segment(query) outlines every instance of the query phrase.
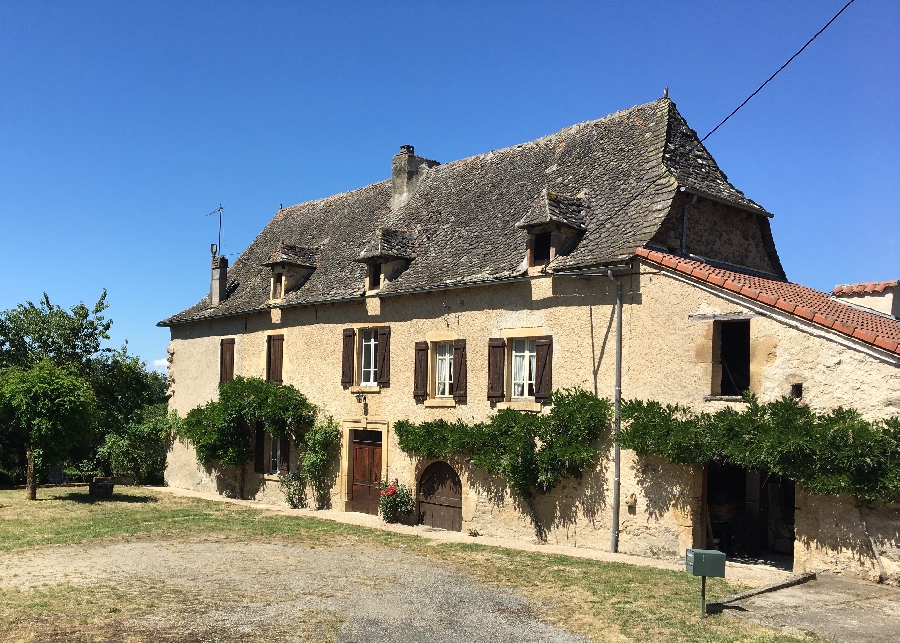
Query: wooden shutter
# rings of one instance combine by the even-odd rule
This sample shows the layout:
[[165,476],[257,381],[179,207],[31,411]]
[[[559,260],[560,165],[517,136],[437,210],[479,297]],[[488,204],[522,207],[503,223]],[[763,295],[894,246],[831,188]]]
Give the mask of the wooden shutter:
[[453,341],[453,365],[452,374],[454,386],[454,398],[457,403],[465,403],[467,400],[467,375],[466,352],[466,339],[458,339]]
[[428,379],[428,356],[429,346],[427,341],[415,342],[414,357],[414,387],[413,396],[416,401],[424,401],[427,397],[428,393],[427,389]]
[[254,471],[261,474],[266,473],[265,462],[265,431],[262,423],[257,421],[255,432],[254,459]]
[[353,372],[355,349],[355,330],[352,328],[344,328],[343,333],[342,358],[342,367],[341,384],[345,387],[350,387],[353,383]]
[[235,342],[235,338],[221,339],[220,354],[220,383],[227,382],[234,379],[234,362]]
[[268,348],[267,346],[267,379],[275,381],[279,384],[282,384],[283,362],[283,345],[284,335],[271,335],[267,337]]
[[488,400],[493,401],[503,401],[505,398],[505,379],[506,343],[504,339],[500,338],[490,338],[488,345]]
[[535,400],[540,401],[546,400],[550,395],[552,388],[552,359],[553,347],[552,336],[543,336],[536,339],[536,357],[535,380]]
[[379,386],[388,387],[390,383],[390,326],[384,326],[377,329],[378,344],[377,347],[377,382]]
[[290,460],[290,440],[288,436],[284,436],[280,438],[280,452],[279,471],[280,475],[285,475],[289,472]]

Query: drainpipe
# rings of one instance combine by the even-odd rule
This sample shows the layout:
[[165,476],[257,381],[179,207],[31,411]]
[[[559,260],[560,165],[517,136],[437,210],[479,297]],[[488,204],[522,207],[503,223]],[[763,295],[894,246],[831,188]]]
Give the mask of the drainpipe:
[[[614,470],[612,516],[611,552],[616,553],[618,548],[620,495],[620,452],[619,439],[620,423],[622,344],[622,283],[616,279],[616,338],[615,371],[614,425]],[[613,280],[611,269],[607,275]]]
[[680,253],[683,257],[687,254],[686,241],[687,230],[688,214],[688,210],[689,206],[697,202],[698,196],[694,193],[692,200],[684,206],[683,213],[683,224]]

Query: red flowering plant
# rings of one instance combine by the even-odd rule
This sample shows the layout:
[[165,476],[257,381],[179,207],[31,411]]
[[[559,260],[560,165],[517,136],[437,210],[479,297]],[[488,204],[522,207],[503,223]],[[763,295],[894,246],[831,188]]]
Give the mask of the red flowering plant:
[[411,514],[415,508],[415,500],[412,490],[395,479],[388,483],[383,481],[378,485],[380,490],[379,507],[379,513],[386,522],[391,523],[400,522]]

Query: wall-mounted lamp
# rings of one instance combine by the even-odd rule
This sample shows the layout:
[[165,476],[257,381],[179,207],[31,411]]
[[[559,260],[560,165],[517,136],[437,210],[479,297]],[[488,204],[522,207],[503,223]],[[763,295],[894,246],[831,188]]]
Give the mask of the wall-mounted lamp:
[[358,403],[363,403],[365,404],[367,402],[366,397],[364,394],[360,393],[355,393],[354,395]]

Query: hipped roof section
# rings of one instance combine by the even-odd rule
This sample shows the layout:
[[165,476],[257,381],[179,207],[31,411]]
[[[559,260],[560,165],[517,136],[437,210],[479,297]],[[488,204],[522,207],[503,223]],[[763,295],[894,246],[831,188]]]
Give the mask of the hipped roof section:
[[[159,323],[164,326],[262,309],[267,306],[271,270],[264,265],[281,244],[318,249],[317,268],[302,287],[279,300],[281,306],[335,301],[364,296],[365,265],[357,261],[371,250],[380,230],[403,231],[410,267],[380,290],[386,294],[503,280],[523,276],[527,231],[517,227],[545,190],[559,195],[579,195],[586,231],[574,251],[553,261],[549,270],[572,270],[628,260],[653,237],[670,208],[679,186],[754,212],[768,213],[733,187],[670,100],[665,98],[567,128],[537,140],[430,168],[409,203],[397,210],[391,210],[391,180],[280,210],[228,271],[230,297],[211,308],[208,295],[186,310]],[[768,220],[760,223],[768,231]]]

